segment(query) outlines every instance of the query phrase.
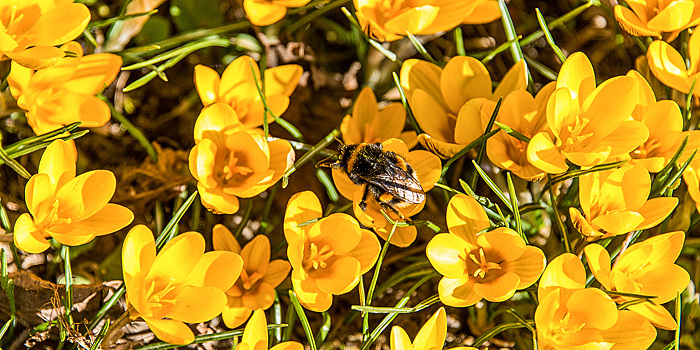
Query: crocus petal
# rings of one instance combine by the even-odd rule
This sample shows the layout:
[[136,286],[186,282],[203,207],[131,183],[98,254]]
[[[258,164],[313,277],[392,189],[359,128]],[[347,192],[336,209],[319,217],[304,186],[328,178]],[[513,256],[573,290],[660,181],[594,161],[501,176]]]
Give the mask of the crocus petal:
[[[322,219],[312,227],[309,233],[309,239],[313,242],[320,248],[326,246],[336,255],[343,255],[350,254],[360,241],[362,236],[357,221],[352,217],[348,215],[340,213],[334,213]],[[344,232],[343,236],[336,234],[338,232]]]
[[240,245],[228,228],[221,224],[218,224],[213,227],[212,234],[213,246],[215,250],[219,250],[228,251],[236,253],[240,253],[241,249]]
[[231,252],[223,251],[206,252],[201,258],[197,264],[192,270],[187,278],[188,284],[192,286],[214,287],[224,291],[229,289],[239,277],[243,266],[243,260],[240,255]]
[[346,256],[340,257],[331,264],[322,269],[317,270],[312,274],[320,291],[331,294],[338,294],[353,282],[356,276],[358,276],[360,271],[360,265],[356,258]]
[[446,219],[449,232],[458,236],[476,246],[476,235],[482,230],[489,227],[490,223],[487,214],[481,205],[472,197],[460,194],[453,197],[448,204]]
[[245,267],[247,271],[255,271],[262,275],[266,275],[268,266],[270,262],[270,243],[268,237],[263,235],[258,235],[245,246],[241,252],[241,256],[245,262]]
[[647,321],[641,316],[630,311],[620,310],[618,314],[618,320],[613,327],[600,331],[601,335],[606,342],[616,344],[614,348],[625,349],[647,349],[655,341],[657,334],[656,329]]
[[580,52],[576,52],[567,57],[560,70],[557,80],[556,89],[567,88],[572,91],[577,92],[577,97],[581,104],[596,87],[594,71],[592,66],[586,55]]
[[239,208],[239,199],[234,195],[227,194],[220,190],[216,191],[211,191],[205,187],[200,182],[197,186],[202,204],[209,210],[217,214],[232,214],[237,212]]
[[25,201],[30,212],[37,218],[44,218],[50,215],[50,211],[53,209],[55,188],[47,174],[38,173],[30,178],[25,187]]
[[644,221],[644,217],[640,213],[629,211],[623,211],[625,212],[611,213],[595,217],[591,222],[594,227],[599,227],[603,230],[613,235],[617,235],[630,232],[634,230]]
[[614,8],[614,14],[616,19],[622,28],[629,33],[635,36],[649,36],[661,38],[660,32],[658,31],[649,29],[646,23],[641,20],[632,10],[620,5],[616,5]]
[[304,346],[300,343],[293,341],[286,341],[288,342],[283,342],[276,345],[270,348],[270,350],[304,350]]
[[59,60],[65,56],[65,52],[56,47],[38,46],[24,50],[15,52],[4,52],[4,54],[18,64],[26,68],[38,70],[47,68],[55,65]]
[[41,253],[50,247],[50,243],[45,239],[40,231],[35,226],[30,214],[26,213],[20,215],[15,223],[15,231],[13,235],[14,243],[20,249],[29,253]]
[[670,32],[684,28],[690,20],[693,13],[694,2],[689,0],[678,0],[670,3],[657,14],[647,22],[647,26],[652,30],[667,32]]
[[275,290],[271,285],[263,283],[258,283],[256,286],[257,290],[255,294],[246,293],[242,295],[241,300],[242,298],[243,305],[249,309],[266,309],[270,308],[273,304],[275,299]]
[[[132,278],[138,274],[146,275],[151,268],[156,256],[156,250],[154,237],[152,232],[146,225],[136,225],[128,233],[124,240],[124,244],[122,248],[122,269],[128,292],[129,291],[131,277]],[[140,294],[135,291],[131,291],[131,295]]]
[[611,289],[612,286],[610,278],[611,266],[611,259],[609,254],[605,248],[597,244],[590,244],[584,248],[584,250],[588,264],[596,279],[607,289]]
[[85,219],[93,215],[107,204],[113,195],[116,188],[116,180],[112,172],[105,170],[95,170],[80,175],[70,181],[57,192],[56,199],[60,204],[58,215],[62,218],[70,218],[71,220],[78,221]]
[[[216,287],[197,287],[191,286],[185,288],[174,297],[176,301],[172,307],[164,306],[167,311],[163,311],[169,318],[189,323],[193,323],[204,322],[210,320],[218,315],[226,304],[226,297],[223,291]],[[230,254],[230,252],[219,252]]]
[[379,242],[376,237],[371,231],[362,229],[361,231],[362,235],[360,241],[352,252],[352,256],[359,261],[361,268],[360,273],[363,274],[369,271],[374,265],[378,257],[381,248]]
[[48,232],[51,236],[53,238],[57,241],[63,245],[72,246],[77,246],[82,245],[89,242],[97,236],[93,234],[86,234],[80,235],[72,233],[68,234],[61,233],[57,232],[53,232],[49,230]]
[[541,277],[538,290],[538,295],[541,301],[543,297],[554,289],[560,288],[575,289],[585,287],[586,273],[582,263],[576,256],[570,253],[565,253],[558,256],[549,263],[546,268]]
[[546,265],[546,258],[543,252],[539,248],[532,246],[526,246],[525,250],[521,256],[515,260],[505,262],[500,264],[503,270],[512,272],[518,275],[520,280],[516,288],[521,289],[527,288],[539,279]]
[[474,290],[474,280],[469,278],[463,279],[452,279],[445,277],[440,280],[438,287],[439,298],[445,305],[455,307],[464,307],[473,305],[482,300],[482,297],[477,294]]
[[413,346],[409,337],[405,331],[399,326],[392,327],[390,343],[390,348],[393,350],[413,350]]
[[639,230],[647,229],[655,226],[662,222],[667,217],[668,217],[678,204],[678,198],[672,197],[662,197],[658,198],[654,198],[647,201],[638,211],[644,218],[644,221],[636,228]]
[[312,191],[305,191],[293,195],[288,202],[287,205],[284,218],[284,230],[286,239],[289,242],[293,236],[300,234],[303,229],[299,225],[322,217],[322,208],[318,198]]
[[538,168],[548,173],[555,174],[561,173],[569,169],[564,158],[555,145],[550,134],[545,132],[541,132],[532,137],[527,147],[527,158],[529,162]]
[[431,136],[427,134],[421,134],[417,136],[417,141],[422,145],[428,150],[443,159],[448,159],[452,157],[461,151],[464,147],[464,145],[457,144],[440,140]]
[[501,18],[502,14],[497,1],[484,1],[478,3],[472,11],[470,15],[464,18],[464,24],[482,24],[491,22]]
[[647,51],[647,57],[649,68],[652,72],[662,83],[679,91],[685,93],[690,92],[690,84],[688,84],[688,74],[686,69],[685,62],[681,55],[672,47],[665,42],[657,39],[650,44]]
[[477,236],[477,246],[481,247],[491,255],[500,259],[498,260],[512,261],[520,257],[525,252],[525,244],[522,238],[512,229],[503,227],[499,227],[491,231],[485,232]]
[[446,334],[447,330],[446,315],[444,308],[442,307],[435,312],[427,322],[423,325],[414,339],[413,344],[413,349],[432,349],[436,348],[438,349],[442,348],[445,342]]
[[195,123],[194,130],[194,138],[196,143],[198,143],[207,136],[214,137],[211,131],[222,131],[227,134],[228,134],[238,131],[241,127],[238,116],[232,107],[224,103],[215,103],[202,109]]
[[[525,90],[527,87],[527,68],[525,60],[520,60],[511,67],[498,85],[493,94],[492,100],[497,101],[499,98],[504,97],[510,93],[517,90]],[[497,3],[493,2],[497,6]],[[500,16],[500,10],[499,12],[499,18]]]
[[181,321],[169,319],[149,318],[144,318],[144,320],[157,338],[168,343],[178,345],[184,345],[192,343],[194,340],[194,335],[188,326]]
[[200,99],[205,107],[217,101],[220,82],[220,76],[216,71],[206,66],[198,65],[194,69],[194,79],[196,88],[200,98]]
[[492,94],[491,81],[490,74],[484,65],[477,59],[467,56],[458,56],[450,59],[443,69],[440,80],[440,88],[446,103],[450,110],[454,112],[458,111],[466,101],[476,98],[491,98]]
[[[171,283],[175,284],[187,281],[187,277],[197,264],[203,254],[205,246],[204,239],[200,233],[190,231],[179,235],[172,239],[164,246],[155,259],[146,279],[151,280],[159,278],[164,280],[163,283]],[[172,263],[177,261],[177,264]]]
[[332,294],[322,293],[314,283],[308,280],[301,280],[292,278],[292,285],[301,303],[308,309],[317,312],[322,312],[328,310],[332,303]]
[[508,300],[514,294],[517,287],[520,283],[520,279],[516,273],[508,272],[493,280],[486,282],[474,284],[474,292],[483,298],[490,301],[497,302]]
[[233,307],[229,304],[222,310],[222,318],[224,322],[228,328],[236,328],[245,323],[253,312],[251,309],[243,307]]
[[416,90],[413,94],[411,105],[416,120],[422,129],[430,136],[444,142],[453,142],[454,138],[454,130],[455,120],[451,120],[447,110],[440,104],[439,100],[435,100],[434,97],[423,90]]
[[38,38],[32,43],[37,46],[53,46],[65,43],[78,37],[86,27],[89,22],[91,17],[88,8],[82,4],[73,3],[55,7],[45,13],[23,34],[29,37]]
[[287,7],[271,3],[265,3],[252,0],[243,0],[243,6],[245,11],[252,24],[258,26],[266,26],[275,23],[284,17],[287,11]]
[[451,234],[438,234],[430,240],[426,248],[426,254],[431,264],[440,274],[449,278],[460,278],[465,277],[465,273],[467,266],[465,262],[467,253],[476,248],[475,246],[470,244],[458,236]]
[[670,263],[665,264],[660,264],[654,267],[650,267],[640,276],[635,278],[635,282],[641,286],[640,293],[647,295],[654,295],[658,297],[653,300],[660,304],[665,303],[671,300],[675,299],[677,291],[679,293],[685,290],[690,281],[688,272],[683,268],[677,265]]
[[265,70],[264,78],[265,86],[265,94],[268,96],[277,95],[290,96],[297,86],[303,73],[303,69],[301,66],[294,64],[288,64],[271,68]]
[[[423,60],[413,59],[405,60],[402,65],[400,73],[400,79],[401,85],[406,95],[407,101],[412,101],[413,92],[419,89],[431,94],[433,100],[442,101],[442,96],[440,93],[440,76],[442,72],[442,68],[432,63]],[[413,104],[411,108],[415,108]]]
[[72,143],[60,140],[56,140],[48,146],[42,155],[38,169],[38,173],[48,175],[54,187],[52,188],[51,193],[55,193],[57,189],[62,187],[76,176],[76,167],[77,153],[75,147]]
[[481,113],[483,106],[491,101],[485,98],[475,98],[466,102],[459,110],[455,127],[455,134],[454,138],[455,142],[464,145],[468,145],[483,135],[485,130],[482,126],[481,117]]
[[287,276],[291,268],[291,266],[289,262],[282,260],[272,260],[268,266],[267,272],[261,281],[274,287],[278,286]]
[[114,80],[119,72],[122,65],[122,58],[117,55],[105,53],[86,55],[81,58],[79,63],[68,81],[63,84],[63,88],[73,92],[93,95],[98,93]]
[[640,304],[629,305],[628,309],[644,317],[656,327],[668,330],[676,330],[678,326],[674,318],[664,306],[660,305],[655,305],[645,302]]
[[108,234],[119,230],[125,227],[133,221],[134,216],[131,210],[118,204],[108,203],[96,213],[89,217],[78,222],[74,222],[68,225],[71,234],[78,235],[88,235],[99,236]]

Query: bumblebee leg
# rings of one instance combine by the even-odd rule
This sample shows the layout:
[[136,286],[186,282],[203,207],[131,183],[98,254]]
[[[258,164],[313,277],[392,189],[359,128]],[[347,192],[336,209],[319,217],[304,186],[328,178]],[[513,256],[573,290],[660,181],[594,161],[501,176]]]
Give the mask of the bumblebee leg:
[[369,184],[365,185],[365,186],[362,198],[359,204],[359,206],[362,211],[366,211],[367,207],[367,205],[366,200],[369,194],[370,190],[369,188],[370,186]]

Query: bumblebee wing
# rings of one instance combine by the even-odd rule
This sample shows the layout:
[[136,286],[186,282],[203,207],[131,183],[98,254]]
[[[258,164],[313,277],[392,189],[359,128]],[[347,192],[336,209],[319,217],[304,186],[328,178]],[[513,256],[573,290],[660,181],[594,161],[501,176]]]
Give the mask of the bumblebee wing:
[[384,173],[374,177],[365,179],[370,183],[384,190],[408,203],[414,204],[418,204],[424,201],[425,197],[425,194],[418,180],[411,174],[392,162],[387,162]]

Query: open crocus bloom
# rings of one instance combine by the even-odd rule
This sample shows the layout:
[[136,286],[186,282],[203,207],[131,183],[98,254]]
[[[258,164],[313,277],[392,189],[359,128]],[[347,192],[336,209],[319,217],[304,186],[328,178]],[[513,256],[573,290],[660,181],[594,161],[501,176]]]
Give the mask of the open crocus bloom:
[[[653,41],[649,46],[647,52],[647,58],[650,71],[665,85],[686,94],[690,93],[690,89],[697,80],[700,75],[700,35],[696,29],[691,35],[688,41],[688,60],[691,62],[689,67],[686,66],[686,62],[682,55],[674,48],[664,41],[658,40]],[[700,84],[695,84],[693,95],[700,98]]]
[[98,127],[107,123],[111,116],[109,105],[96,96],[115,79],[122,66],[122,60],[120,56],[107,53],[94,54],[83,56],[82,46],[76,42],[69,42],[61,47],[62,50],[73,52],[77,57],[60,58],[54,66],[38,71],[13,63],[8,81],[12,95],[17,99],[18,106],[26,111],[27,121],[36,134],[42,134],[74,122],[81,122],[83,127]]
[[[365,187],[355,184],[344,174],[338,169],[332,169],[332,176],[338,190],[345,198],[353,201],[354,214],[363,225],[373,228],[378,235],[387,240],[394,226],[384,217],[379,203],[371,195],[367,199],[367,208],[363,211],[359,205],[364,195]],[[441,172],[441,164],[439,158],[432,153],[422,150],[409,151],[405,144],[400,139],[390,139],[381,143],[385,152],[391,151],[403,157],[413,168],[417,174],[417,179],[425,192],[429,191],[439,179]],[[415,240],[417,233],[416,226],[397,227],[390,243],[402,247],[408,246]],[[419,204],[410,204],[405,207],[397,208],[404,218],[408,218],[420,212],[425,207],[425,201]],[[398,214],[392,211],[384,211],[394,221],[402,220]]]
[[211,212],[229,214],[237,212],[239,207],[238,197],[248,198],[258,195],[276,183],[294,162],[294,152],[289,142],[282,140],[268,142],[259,131],[242,128],[235,111],[228,104],[216,103],[203,109],[195,124],[194,135],[196,144],[191,151],[189,157],[189,167],[192,174],[198,181],[198,188],[202,202]]
[[37,174],[31,177],[25,188],[25,198],[30,213],[22,214],[15,223],[14,242],[18,248],[30,253],[41,253],[51,246],[46,238],[52,238],[65,245],[74,246],[85,244],[96,237],[114,232],[128,225],[133,219],[133,213],[127,208],[116,204],[108,203],[116,190],[116,179],[111,171],[97,170],[87,172],[76,177],[76,164],[77,155],[73,143],[57,140],[49,145],[42,156]]
[[442,158],[450,158],[484,133],[479,110],[484,100],[496,101],[514,90],[524,90],[527,86],[527,73],[524,61],[520,61],[510,68],[497,88],[493,91],[491,78],[487,69],[479,60],[466,56],[458,56],[449,60],[443,69],[424,60],[410,59],[403,62],[400,74],[400,82],[417,122],[425,133],[418,136],[419,142]]
[[450,233],[437,234],[428,244],[426,251],[428,258],[435,269],[444,276],[440,281],[438,289],[440,300],[448,306],[463,307],[473,305],[483,299],[499,302],[509,299],[517,289],[523,289],[533,284],[539,277],[545,267],[546,259],[542,251],[536,247],[526,245],[522,238],[512,229],[503,227],[481,233],[476,233],[489,227],[488,220],[482,207],[471,197],[459,194],[452,198],[448,205],[447,220]]
[[258,64],[250,56],[241,56],[229,64],[221,76],[214,69],[201,65],[196,65],[194,72],[194,80],[197,91],[204,106],[208,106],[216,102],[222,102],[232,107],[241,123],[243,128],[255,128],[263,125],[265,117],[265,107],[258,91],[258,86],[264,93],[266,104],[269,109],[267,116],[267,123],[274,122],[274,116],[279,117],[285,112],[289,104],[289,97],[295,89],[303,72],[302,67],[294,64],[284,65],[266,69],[264,75],[264,86]]
[[217,224],[213,230],[213,246],[216,251],[228,251],[239,254],[243,260],[243,268],[240,276],[236,282],[226,293],[228,301],[222,312],[222,317],[227,327],[236,328],[244,323],[256,309],[267,309],[271,307],[275,298],[275,289],[287,276],[291,268],[289,262],[279,259],[270,261],[270,242],[266,235],[258,235],[242,249],[233,234],[223,225]]
[[194,232],[182,233],[165,244],[162,250],[157,254],[153,233],[145,225],[136,225],[126,236],[122,250],[122,262],[127,301],[134,310],[133,317],[141,317],[158,338],[171,344],[184,345],[194,341],[194,335],[186,323],[198,323],[210,320],[220,314],[226,303],[225,291],[231,288],[241,271],[243,262],[239,255],[231,252],[219,251],[204,253],[205,241],[201,234]]
[[[668,302],[676,298],[677,293],[682,292],[687,287],[690,280],[688,272],[674,263],[681,251],[685,236],[684,232],[677,231],[653,237],[631,246],[622,253],[617,264],[611,268],[611,258],[605,248],[597,244],[592,244],[585,247],[585,253],[590,267],[597,280],[608,290],[633,294],[656,296],[649,302],[644,302],[630,305],[626,308],[643,316],[659,328],[674,330],[678,327],[673,317],[661,304]],[[617,296],[616,301],[621,303],[637,300],[636,298]]]
[[361,228],[356,220],[347,214],[338,213],[322,218],[322,207],[317,197],[311,191],[304,191],[296,194],[289,200],[285,214],[284,230],[288,245],[287,254],[292,267],[292,285],[301,303],[310,310],[319,312],[328,310],[332,303],[332,296],[349,292],[359,281],[359,276],[367,272],[377,260],[380,248],[378,240],[372,232]]
[[636,36],[649,36],[661,38],[664,33],[668,42],[673,41],[681,31],[687,28],[693,27],[700,24],[700,1],[690,0],[652,1],[640,0],[626,1],[630,8],[619,5],[614,6],[614,13],[617,20],[621,27],[629,33]]
[[540,302],[535,312],[538,347],[542,349],[564,349],[568,350],[587,349],[611,349],[612,347],[631,350],[646,349],[651,345],[656,337],[656,330],[645,318],[631,311],[618,309],[615,303],[606,293],[596,288],[585,288],[586,274],[583,264],[576,256],[570,253],[564,253],[551,261],[542,275],[538,289],[538,298]]
[[643,123],[629,119],[639,99],[638,87],[635,78],[624,76],[611,78],[596,87],[594,72],[589,60],[584,53],[573,53],[562,65],[556,84],[555,91],[549,99],[546,112],[551,133],[541,132],[532,137],[527,150],[529,162],[548,173],[561,173],[569,169],[567,161],[582,167],[589,167],[601,164],[610,158],[626,155],[647,140],[648,130]]
[[0,6],[0,54],[8,57],[18,64],[30,69],[43,69],[54,65],[57,61],[65,56],[64,50],[54,47],[63,44],[76,38],[83,32],[91,18],[89,9],[83,4],[75,3],[71,0],[39,0],[25,1],[4,1]]
[[591,240],[623,234],[636,230],[642,230],[655,226],[665,219],[676,207],[678,199],[674,197],[661,197],[648,199],[651,186],[651,180],[648,172],[641,165],[633,165],[611,170],[596,172],[584,175],[579,178],[580,184],[579,195],[583,216],[576,208],[570,207],[570,214],[572,222],[582,235]]
[[635,120],[643,122],[649,130],[649,137],[645,142],[630,153],[630,164],[638,164],[644,167],[651,173],[656,173],[663,169],[678,150],[684,139],[688,136],[688,143],[684,152],[678,160],[681,164],[685,162],[693,151],[700,146],[700,130],[683,131],[683,118],[678,104],[671,100],[663,100],[657,101],[652,89],[644,77],[636,71],[631,70],[626,75],[636,79],[639,87],[640,100],[632,115]]

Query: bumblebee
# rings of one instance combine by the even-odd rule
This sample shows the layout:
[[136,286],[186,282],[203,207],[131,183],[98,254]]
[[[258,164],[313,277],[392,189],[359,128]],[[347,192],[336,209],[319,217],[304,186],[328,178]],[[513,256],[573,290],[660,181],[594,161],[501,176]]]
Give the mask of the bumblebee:
[[[329,166],[342,172],[356,185],[364,186],[364,192],[359,206],[364,212],[367,207],[366,199],[370,195],[379,203],[381,208],[387,211],[392,211],[398,214],[401,219],[405,219],[398,209],[409,205],[422,203],[425,199],[425,194],[421,185],[417,179],[416,172],[406,161],[402,156],[390,151],[384,151],[381,143],[361,143],[359,144],[341,144],[336,155],[319,163],[319,166]],[[327,164],[331,158],[337,157],[337,161]]]

